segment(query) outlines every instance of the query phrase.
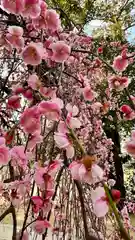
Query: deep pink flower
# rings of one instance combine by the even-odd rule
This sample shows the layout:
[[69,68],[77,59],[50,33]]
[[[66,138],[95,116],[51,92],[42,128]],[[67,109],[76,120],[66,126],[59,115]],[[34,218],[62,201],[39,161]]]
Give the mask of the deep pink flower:
[[59,30],[61,24],[60,21],[59,16],[55,10],[50,9],[46,11],[45,22],[46,20],[46,27],[53,32],[56,32],[54,31]]
[[46,228],[51,228],[51,224],[46,220],[36,220],[38,221],[34,222],[32,226],[34,231],[38,234],[43,234],[45,232]]
[[131,120],[135,118],[135,113],[131,108],[130,106],[126,105],[122,105],[120,109],[121,113],[122,111],[124,115],[124,119],[127,120]]
[[33,206],[32,209],[34,213],[38,213],[41,208],[42,208],[44,203],[43,199],[39,196],[34,196],[31,198]]
[[59,41],[55,43],[52,43],[50,46],[50,49],[51,47],[53,53],[52,58],[52,60],[56,62],[60,62],[60,63],[67,60],[70,54],[71,50],[70,46],[69,46],[63,41]]
[[109,85],[110,89],[122,90],[127,87],[128,87],[129,83],[129,79],[127,77],[113,76],[109,79]]
[[72,144],[69,139],[66,133],[56,132],[55,131],[54,138],[54,139],[58,148],[63,149],[65,149],[66,150],[66,154],[68,158],[72,158],[74,155],[74,146],[73,148]]
[[24,88],[19,84],[15,84],[17,85],[12,85],[12,91],[15,95],[22,94],[24,92]]
[[41,63],[44,52],[44,50],[42,44],[38,43],[30,42],[32,43],[28,43],[30,44],[24,48],[22,52],[22,57],[25,63],[28,64],[35,66],[40,64]]
[[97,50],[99,54],[103,53],[103,47],[99,47]]
[[26,169],[28,161],[25,151],[25,147],[20,145],[18,146],[14,146],[11,150],[10,152],[11,156],[11,160],[12,166],[19,166],[24,169]]
[[8,29],[8,33],[6,34],[6,38],[13,47],[18,49],[22,49],[24,46],[24,38],[22,37],[23,33],[23,28],[22,28],[18,26],[10,26]]
[[27,89],[23,91],[23,96],[29,100],[29,101],[33,100],[33,94],[31,89]]
[[100,187],[98,187],[94,190],[91,191],[91,198],[93,205],[93,210],[97,217],[104,217],[107,213],[109,211],[109,207],[107,199],[104,188],[99,186]]
[[25,109],[25,110],[22,114],[20,118],[20,123],[26,133],[30,133],[33,134],[37,131],[40,131],[40,115],[38,109],[38,108],[39,107],[35,106],[30,108]]
[[17,109],[21,107],[20,100],[22,98],[18,97],[20,96],[15,95],[11,96],[9,99],[8,97],[7,108],[12,109]]
[[16,14],[16,15],[19,14],[23,11],[24,7],[24,0],[11,0],[13,1],[9,0],[1,0],[1,3],[3,8],[11,13]]
[[0,146],[0,165],[7,165],[10,160],[10,156],[9,149],[3,144],[1,145]]
[[127,68],[128,64],[128,59],[123,57],[119,55],[119,56],[116,57],[113,62],[113,66],[116,71],[120,71],[121,72],[125,70]]

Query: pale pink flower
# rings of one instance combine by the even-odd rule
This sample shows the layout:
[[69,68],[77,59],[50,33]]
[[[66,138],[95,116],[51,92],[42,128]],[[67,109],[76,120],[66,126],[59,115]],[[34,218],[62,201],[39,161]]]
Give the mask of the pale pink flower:
[[95,92],[90,88],[92,87],[87,86],[86,87],[82,89],[82,92],[85,100],[88,101],[93,101],[96,95]]
[[79,112],[79,110],[77,106],[75,105],[72,106],[69,102],[66,106],[66,110],[70,113],[72,113],[73,116],[76,116]]
[[104,217],[107,213],[109,211],[109,207],[107,199],[104,188],[99,186],[100,187],[98,187],[94,190],[91,191],[91,198],[93,205],[93,210],[96,216],[99,217]]
[[20,123],[26,133],[30,133],[33,134],[38,131],[40,131],[40,115],[38,109],[38,108],[39,107],[35,106],[30,108],[25,109],[25,110],[22,114],[20,118]]
[[33,134],[31,136],[28,142],[27,149],[33,149],[36,145],[37,144],[41,143],[43,139],[43,136],[41,136],[39,131],[38,131]]
[[130,82],[128,78],[127,77],[113,76],[110,78],[109,79],[109,85],[110,89],[115,89],[119,91],[119,90],[123,90],[124,88],[128,87],[128,86]]
[[38,89],[39,88],[41,84],[37,75],[38,74],[34,74],[30,75],[27,81],[29,86],[34,90]]
[[24,48],[22,52],[22,57],[25,63],[28,64],[35,66],[40,64],[42,60],[44,53],[43,45],[39,43],[30,42],[29,45]]
[[0,146],[3,145],[7,144],[6,143],[6,141],[4,137],[0,137]]
[[13,1],[9,0],[1,0],[2,7],[9,12],[13,14],[19,15],[17,14],[19,14],[23,11],[24,7],[24,0],[11,0]]
[[74,155],[74,146],[73,148],[72,144],[69,139],[66,133],[56,132],[54,134],[54,139],[58,148],[63,149],[67,150],[66,151],[67,158],[72,158]]
[[11,156],[11,160],[12,166],[19,166],[24,169],[26,169],[28,161],[25,151],[25,147],[21,145],[17,146],[15,146],[12,148],[10,152]]
[[34,231],[38,234],[43,234],[45,232],[46,228],[51,228],[51,224],[46,220],[42,220],[38,219],[40,220],[35,220],[37,221],[33,223],[32,226]]
[[1,145],[0,146],[0,165],[7,165],[10,160],[10,156],[9,149],[3,144]]
[[59,16],[55,10],[50,9],[46,11],[45,19],[46,23],[46,25],[47,29],[51,30],[52,32],[56,32],[54,31],[59,30],[61,24],[60,21]]
[[43,101],[39,104],[38,108],[40,113],[46,116],[48,120],[52,120],[57,121],[60,119],[61,113],[61,109],[59,105],[53,100],[51,101]]
[[65,122],[63,121],[59,121],[58,128],[57,127],[58,131],[59,132],[64,133],[64,134],[69,132],[68,128]]
[[9,99],[8,97],[7,108],[12,109],[17,109],[21,107],[20,100],[22,98],[18,97],[20,96],[15,95],[11,96]]
[[6,34],[6,38],[12,46],[18,49],[22,49],[24,46],[24,38],[22,37],[23,33],[23,28],[22,28],[18,26],[10,26],[8,29],[8,33]]
[[73,161],[69,166],[69,168],[71,172],[71,174],[73,178],[74,179],[84,182],[86,182],[90,184],[94,184],[94,183],[98,182],[103,179],[103,171],[97,164],[93,164],[91,165],[91,169],[86,169],[85,165],[81,162]]
[[72,116],[72,113],[68,113],[66,120],[67,125],[71,128],[73,129],[77,129],[81,127],[81,124],[80,120]]
[[39,2],[39,0],[24,0],[24,11],[23,9],[22,16],[24,17],[28,17],[29,19],[29,17],[33,19],[38,17],[40,15],[41,9]]
[[135,113],[131,108],[130,106],[126,105],[122,105],[120,109],[121,113],[122,111],[124,115],[124,119],[127,120],[133,120],[135,117]]
[[125,70],[127,68],[128,64],[128,59],[123,57],[119,55],[119,56],[116,57],[113,62],[113,67],[116,71],[120,71],[121,72]]
[[73,107],[70,103],[66,105],[66,108],[68,112],[66,120],[67,125],[71,128],[73,129],[80,128],[81,124],[80,120],[74,117],[75,116],[79,113],[79,111],[78,107],[74,105]]
[[59,63],[66,61],[68,58],[70,54],[71,50],[70,46],[69,46],[63,41],[57,41],[56,43],[52,43],[50,46],[50,47],[52,50],[53,54],[51,59],[56,62],[61,62]]

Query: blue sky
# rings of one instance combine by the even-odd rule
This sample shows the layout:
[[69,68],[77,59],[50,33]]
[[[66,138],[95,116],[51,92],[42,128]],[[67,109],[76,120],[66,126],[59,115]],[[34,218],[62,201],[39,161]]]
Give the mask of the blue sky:
[[[84,30],[87,34],[91,36],[94,29],[97,29],[104,26],[106,24],[99,20],[92,20],[90,23],[85,26]],[[125,32],[126,36],[127,39],[130,43],[135,44],[135,26],[134,26],[130,28]],[[134,9],[132,14],[135,14],[135,10]]]

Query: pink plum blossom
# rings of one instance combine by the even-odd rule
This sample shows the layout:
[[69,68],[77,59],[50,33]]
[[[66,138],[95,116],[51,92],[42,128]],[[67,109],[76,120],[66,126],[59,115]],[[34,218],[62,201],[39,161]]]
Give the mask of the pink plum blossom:
[[46,116],[48,120],[52,120],[57,121],[60,119],[61,113],[61,109],[58,103],[53,100],[51,101],[42,101],[39,105],[38,107],[39,111],[41,114]]
[[13,14],[19,15],[17,14],[19,14],[23,11],[24,7],[24,0],[11,0],[13,1],[9,0],[2,0],[1,3],[3,8],[9,12]]
[[11,109],[15,109],[13,110],[20,108],[21,107],[20,100],[22,98],[18,97],[20,96],[15,95],[11,96],[9,99],[8,97],[7,108]]
[[51,30],[52,32],[56,32],[54,31],[59,30],[61,24],[60,21],[59,16],[55,10],[50,9],[46,11],[45,19],[46,23],[46,25],[47,29]]
[[72,108],[72,105],[68,104],[67,104],[66,108],[68,112],[66,120],[67,125],[71,128],[73,129],[80,128],[81,124],[80,120],[79,119],[74,117],[75,116],[78,114],[79,110],[75,104]]
[[23,33],[23,28],[22,28],[18,26],[10,26],[8,29],[8,33],[6,34],[6,38],[13,47],[18,49],[22,49],[24,46],[24,38],[22,37]]
[[122,111],[124,115],[124,119],[127,120],[131,120],[135,118],[135,113],[131,108],[130,106],[126,105],[122,105],[120,109],[121,113]]
[[56,132],[54,134],[54,139],[58,148],[63,149],[67,150],[66,151],[66,154],[68,158],[72,158],[74,155],[74,146],[73,148],[72,144],[69,139],[66,133]]
[[7,165],[10,160],[10,154],[9,150],[5,145],[5,139],[2,137],[0,137],[0,165]]
[[41,63],[44,52],[43,47],[41,43],[37,43],[31,42],[23,49],[22,53],[22,57],[25,63],[28,64],[35,66],[40,64]]
[[25,17],[29,17],[33,19],[33,18],[37,18],[40,14],[41,10],[39,2],[39,0],[24,0],[24,9],[22,13],[22,16]]
[[42,220],[38,219],[40,220],[36,220],[36,222],[34,222],[32,226],[34,231],[38,234],[43,234],[45,232],[46,228],[50,228],[51,226],[51,224],[46,220]]
[[134,129],[131,133],[131,136],[130,140],[129,140],[126,142],[124,147],[128,154],[129,154],[134,157],[135,157],[135,131]]
[[73,178],[74,179],[84,182],[86,182],[90,184],[94,184],[94,183],[98,182],[103,179],[103,171],[98,165],[94,163],[95,164],[92,164],[90,169],[87,169],[83,163],[81,162],[73,161],[69,166],[69,168],[71,172],[71,174]]
[[110,89],[115,89],[119,91],[119,90],[123,90],[124,88],[128,87],[129,83],[129,79],[127,77],[113,76],[110,78],[109,79],[109,85]]
[[94,190],[91,191],[91,198],[93,205],[93,210],[96,216],[99,217],[104,217],[107,213],[109,211],[109,207],[107,199],[104,188],[99,186],[100,187],[98,187]]
[[119,55],[119,56],[116,57],[113,62],[113,67],[116,71],[120,71],[121,72],[125,70],[127,68],[128,64],[128,59]]
[[45,97],[51,98],[55,98],[56,96],[56,89],[46,88],[48,87],[42,87],[41,85],[40,89],[40,93]]
[[23,91],[23,96],[29,100],[29,101],[33,100],[33,94],[31,89],[27,89]]
[[14,85],[12,87],[12,91],[15,95],[22,94],[24,92],[24,88],[19,84]]
[[38,213],[39,211],[43,206],[44,201],[43,200],[40,196],[32,196],[32,198],[31,198],[33,206],[32,209],[34,213]]
[[53,187],[54,181],[53,183],[53,178],[58,170],[60,166],[60,162],[56,161],[53,162],[53,163],[48,166],[42,167],[38,166],[38,165],[36,166],[34,178],[37,185],[42,189],[51,190]]
[[61,62],[59,63],[66,61],[68,58],[70,54],[71,50],[70,46],[69,46],[63,41],[58,41],[55,43],[53,43],[50,45],[50,49],[51,47],[53,53],[52,58],[52,60],[56,62]]
[[37,75],[38,74],[34,74],[30,75],[27,81],[29,86],[34,90],[38,89],[39,88],[41,84]]
[[25,147],[20,145],[21,146],[14,146],[11,150],[10,152],[12,161],[11,160],[12,166],[19,166],[24,169],[26,169],[28,160],[25,152]]
[[36,132],[30,136],[27,147],[27,149],[33,149],[36,145],[37,144],[41,143],[43,139],[43,136],[41,136],[39,131]]
[[38,109],[38,108],[39,107],[35,106],[30,108],[25,109],[25,110],[22,114],[20,118],[20,123],[26,133],[30,133],[33,134],[37,131],[40,131],[40,115]]
[[85,100],[88,101],[93,101],[96,95],[95,96],[95,92],[90,88],[92,87],[86,86],[83,90],[82,88],[82,92]]

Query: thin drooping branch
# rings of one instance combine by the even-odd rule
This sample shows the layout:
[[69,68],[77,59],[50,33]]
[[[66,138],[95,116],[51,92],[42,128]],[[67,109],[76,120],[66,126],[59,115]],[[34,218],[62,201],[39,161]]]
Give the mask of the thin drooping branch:
[[83,195],[81,183],[80,183],[76,180],[74,180],[76,186],[78,191],[81,205],[81,208],[83,220],[85,235],[85,239],[88,240],[99,240],[95,237],[90,235],[88,229],[87,222],[87,218],[85,208]]
[[5,211],[0,217],[0,222],[9,214],[10,214],[12,210],[11,205],[9,208],[5,210]]
[[13,229],[12,240],[16,240],[17,226],[17,221],[16,216],[15,209],[13,205],[12,205],[7,209],[6,209],[4,213],[0,216],[0,223],[7,215],[12,214],[13,224]]
[[34,190],[35,186],[35,182],[34,180],[32,188],[31,193],[30,199],[28,205],[25,216],[22,229],[21,233],[20,240],[22,240],[23,236],[23,232],[24,232],[28,217],[31,203],[31,198],[33,195]]
[[[57,194],[57,192],[59,185],[61,177],[63,172],[64,166],[59,170],[59,172],[57,176],[56,181],[55,191],[52,197],[52,201],[54,201]],[[51,216],[52,210],[51,208],[48,214],[47,219],[49,221]],[[42,240],[44,240],[47,235],[47,228],[46,230],[43,236],[42,235]]]

